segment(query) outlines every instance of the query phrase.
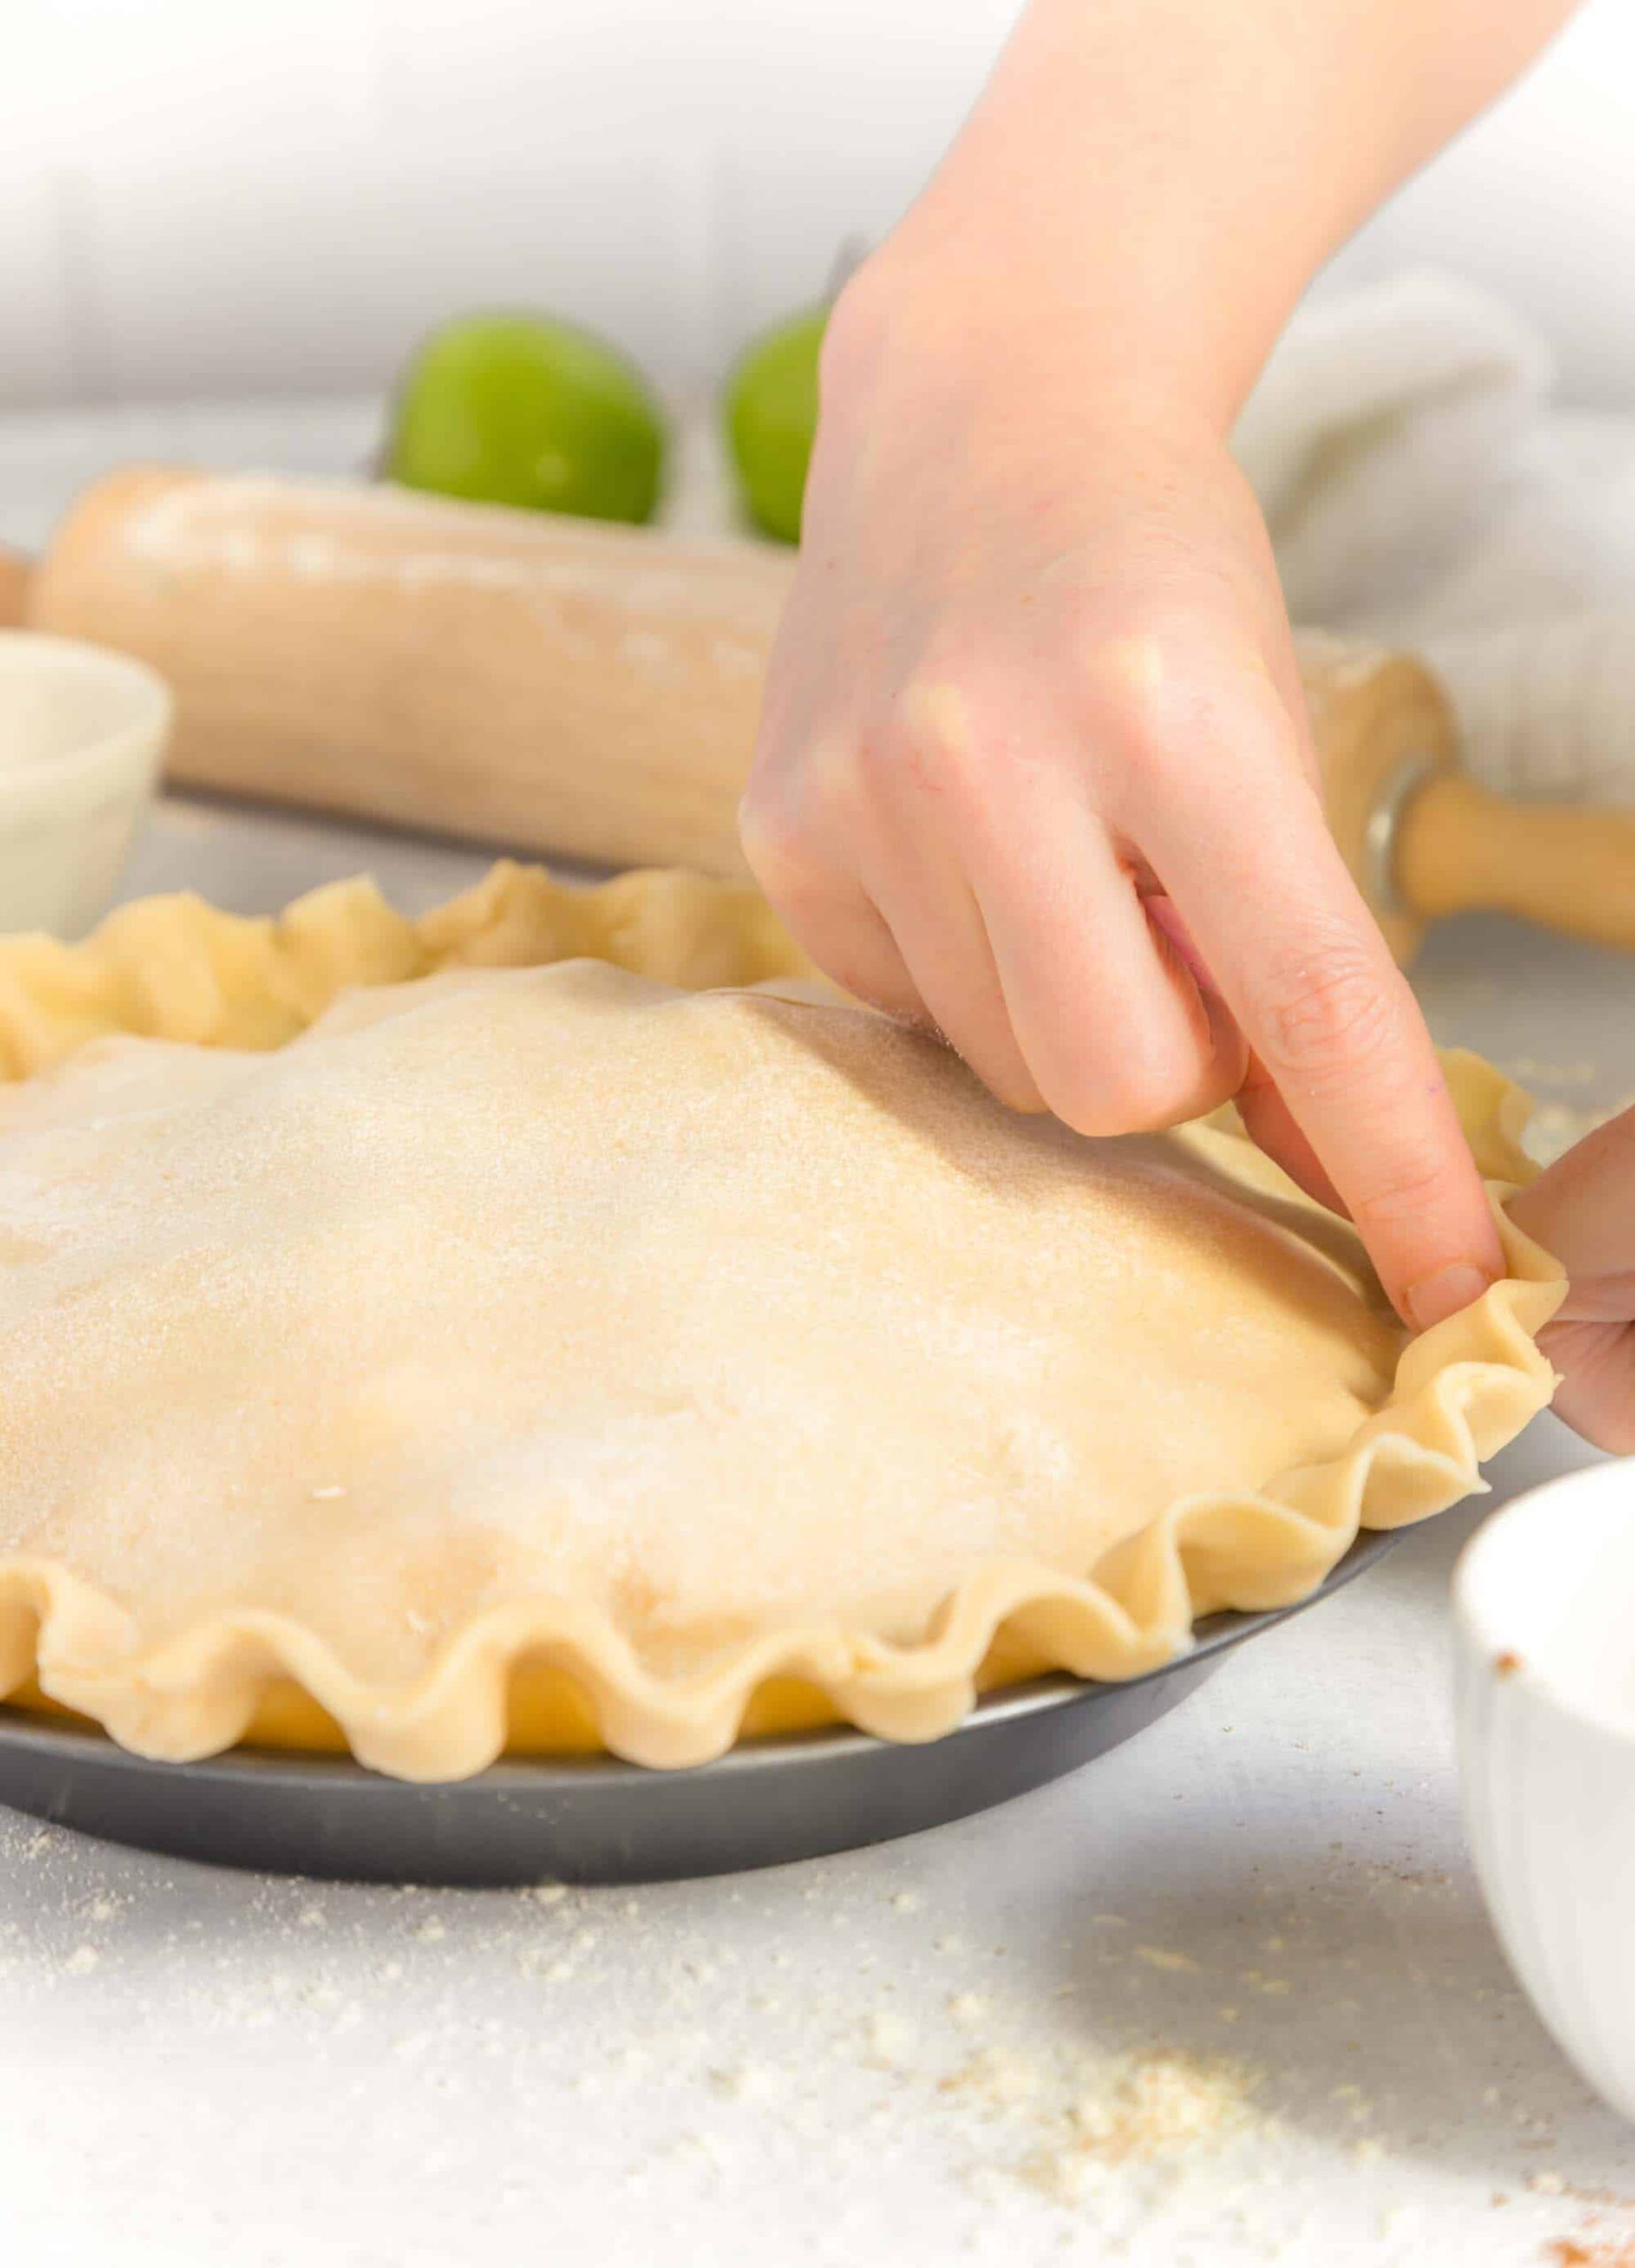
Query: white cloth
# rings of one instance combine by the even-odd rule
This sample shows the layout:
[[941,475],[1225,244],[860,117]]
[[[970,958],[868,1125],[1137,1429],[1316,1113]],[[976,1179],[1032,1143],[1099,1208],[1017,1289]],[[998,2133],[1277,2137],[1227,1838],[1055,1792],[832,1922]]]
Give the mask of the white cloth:
[[[1505,306],[1475,286],[1437,274],[1409,274],[1359,290],[1318,290],[1298,311],[1242,415],[1234,444],[1267,513],[1296,621],[1402,644],[1423,654],[1450,688],[1472,771],[1509,794],[1635,802],[1635,421],[1552,408],[1548,353]],[[142,455],[225,468],[255,465],[298,472],[361,473],[377,447],[386,411],[378,399],[172,404],[0,418],[0,540],[40,549],[78,486],[114,465]],[[713,412],[678,417],[681,448],[665,520],[692,534],[724,533],[734,525]]]
[[1635,414],[1628,419],[1553,409],[1549,357],[1542,345],[1502,304],[1475,286],[1436,274],[1412,274],[1347,292],[1317,293],[1298,311],[1244,411],[1233,447],[1265,509],[1294,619],[1389,641],[1420,652],[1445,681],[1459,718],[1467,765],[1487,783],[1513,795],[1635,803]]

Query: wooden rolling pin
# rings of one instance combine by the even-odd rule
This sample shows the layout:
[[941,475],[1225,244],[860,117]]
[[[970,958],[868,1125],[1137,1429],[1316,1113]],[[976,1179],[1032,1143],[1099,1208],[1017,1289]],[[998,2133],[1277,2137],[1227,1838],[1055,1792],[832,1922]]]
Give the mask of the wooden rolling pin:
[[[792,573],[787,555],[750,542],[694,545],[649,532],[446,501],[390,488],[140,470],[109,477],[80,498],[33,572],[12,571],[12,613],[32,626],[88,638],[145,657],[170,678],[180,706],[171,776],[177,781],[610,865],[682,864],[717,873],[741,872],[733,814],[750,756],[767,649]],[[1426,920],[1473,906],[1498,906],[1575,933],[1635,949],[1635,813],[1507,804],[1458,773],[1446,704],[1418,664],[1314,637],[1302,641],[1301,663],[1337,838],[1403,960],[1412,955]]]

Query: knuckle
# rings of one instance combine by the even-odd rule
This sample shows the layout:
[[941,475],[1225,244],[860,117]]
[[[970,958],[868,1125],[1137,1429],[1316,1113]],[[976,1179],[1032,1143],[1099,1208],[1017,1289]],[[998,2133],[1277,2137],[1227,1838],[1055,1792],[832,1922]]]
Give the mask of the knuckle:
[[1281,956],[1262,980],[1256,1005],[1260,1051],[1270,1069],[1282,1079],[1318,1090],[1347,1083],[1376,1065],[1400,1028],[1400,1009],[1395,988],[1363,941],[1343,936],[1309,944]]
[[871,799],[871,784],[856,743],[848,738],[814,745],[808,757],[802,781],[802,801],[813,830],[833,843],[856,839],[864,827],[866,808]]
[[1349,1208],[1353,1222],[1366,1239],[1371,1233],[1389,1230],[1403,1223],[1433,1216],[1449,1191],[1450,1177],[1445,1159],[1425,1149],[1416,1147],[1391,1161],[1368,1187],[1352,1198]]
[[949,1044],[996,1099],[1014,1111],[1036,1114],[1045,1107],[1039,1090],[1015,1043],[999,1031],[949,1035]]
[[1290,765],[1296,754],[1293,727],[1255,646],[1247,637],[1224,644],[1201,642],[1197,617],[1167,611],[1109,628],[1103,625],[1081,648],[1079,675],[1083,718],[1112,794],[1135,796],[1149,792],[1196,798],[1201,757],[1230,750],[1236,769]]
[[889,737],[893,769],[914,792],[961,806],[980,794],[985,773],[980,739],[969,700],[962,688],[947,675],[916,677],[899,693],[893,705]]
[[738,823],[741,848],[753,873],[764,889],[787,893],[810,886],[828,862],[825,847],[843,841],[854,830],[857,803],[856,765],[848,742],[838,741],[813,742],[793,773],[774,778],[760,773],[753,776],[739,804]]
[[928,1028],[926,1014],[907,975],[881,962],[872,962],[840,946],[825,955],[825,972],[842,991],[859,1001],[916,1029]]
[[1096,718],[1117,718],[1120,738],[1133,749],[1159,754],[1168,746],[1179,687],[1174,642],[1162,625],[1145,623],[1139,626],[1100,626],[1080,644],[1079,680]]
[[1544,1330],[1538,1344],[1565,1379],[1554,1405],[1561,1415],[1597,1447],[1617,1456],[1635,1456],[1635,1323],[1557,1319]]
[[800,814],[781,797],[749,792],[739,805],[738,821],[740,847],[755,880],[769,897],[786,903],[806,897],[818,886],[820,869],[810,831]]
[[1154,1130],[1172,1125],[1189,1115],[1197,1080],[1187,1066],[1166,1058],[1110,1060],[1100,1052],[1075,1051],[1045,1068],[1038,1082],[1050,1108],[1079,1133],[1099,1138]]
[[752,785],[740,800],[736,816],[740,845],[753,873],[763,887],[771,888],[774,880],[799,858],[799,831],[787,810],[766,791]]

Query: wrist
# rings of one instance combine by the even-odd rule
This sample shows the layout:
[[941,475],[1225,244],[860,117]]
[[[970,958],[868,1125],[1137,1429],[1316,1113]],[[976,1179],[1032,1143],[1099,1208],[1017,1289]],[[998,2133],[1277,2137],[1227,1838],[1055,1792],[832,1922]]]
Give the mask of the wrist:
[[1007,426],[1073,435],[1076,451],[1105,434],[1111,446],[1142,429],[1223,446],[1240,405],[1221,359],[1205,349],[1198,328],[1172,308],[1150,307],[1135,291],[1081,288],[1044,250],[1019,246],[1011,233],[1011,216],[985,198],[941,194],[923,200],[850,276],[834,306],[824,346],[822,384],[825,413],[848,399],[878,401],[893,371],[911,372],[917,388],[931,384],[974,404],[987,398]]
[[901,290],[919,276],[963,299],[970,322],[1002,308],[1010,353],[1031,377],[1059,351],[1075,368],[1134,396],[1149,388],[1193,406],[1224,434],[1306,284],[1400,171],[1385,84],[1352,20],[1379,0],[1318,0],[1299,18],[1257,4],[1221,10],[1215,0],[1145,0],[1088,9],[1081,0],[1034,0],[992,82],[926,189],[884,246],[878,273],[895,272]]

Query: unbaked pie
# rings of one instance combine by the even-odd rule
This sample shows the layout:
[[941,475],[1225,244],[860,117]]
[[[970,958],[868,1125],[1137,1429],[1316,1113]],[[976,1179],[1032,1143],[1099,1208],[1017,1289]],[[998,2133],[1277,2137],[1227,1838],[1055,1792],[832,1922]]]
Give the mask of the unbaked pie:
[[[749,1730],[839,1716],[893,1738],[925,1739],[957,1724],[979,1684],[1053,1666],[1116,1680],[1171,1658],[1202,1612],[1292,1602],[1319,1582],[1359,1531],[1419,1519],[1479,1486],[1477,1464],[1547,1402],[1553,1377],[1533,1339],[1561,1296],[1560,1270],[1502,1217],[1509,1276],[1465,1314],[1409,1340],[1345,1225],[1307,1200],[1224,1118],[1161,1136],[1096,1142],[1003,1108],[938,1045],[808,983],[796,950],[752,893],[677,876],[631,876],[586,893],[508,866],[462,900],[411,923],[360,882],[314,893],[274,924],[170,899],[125,909],[80,948],[31,938],[0,944],[0,1690],[84,1713],[143,1753],[182,1759],[248,1739],[347,1744],[368,1764],[413,1778],[468,1775],[502,1751],[597,1744],[654,1766],[697,1762]],[[1452,1066],[1472,1140],[1496,1184],[1524,1177],[1511,1089],[1467,1057]]]

